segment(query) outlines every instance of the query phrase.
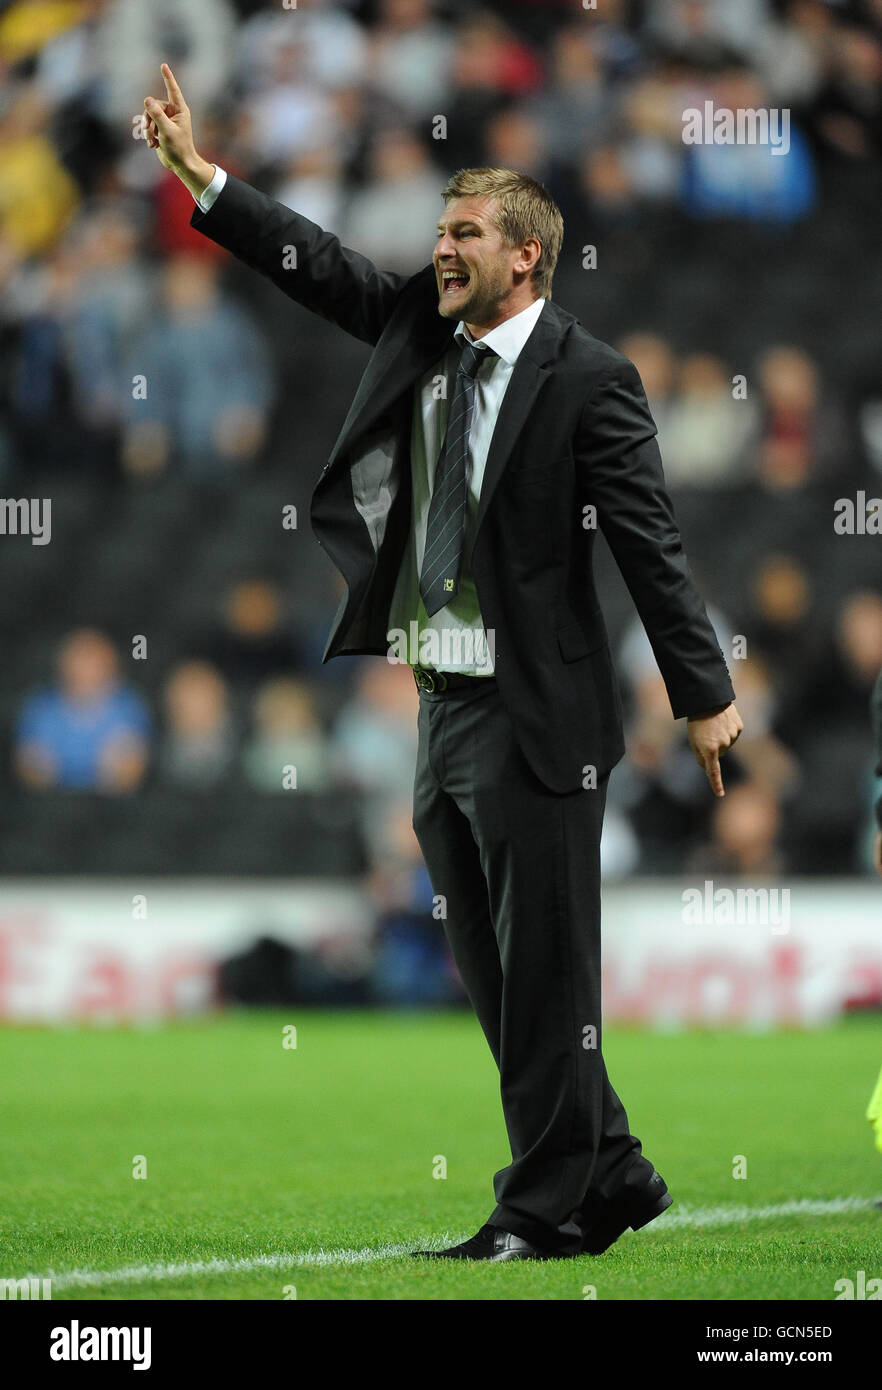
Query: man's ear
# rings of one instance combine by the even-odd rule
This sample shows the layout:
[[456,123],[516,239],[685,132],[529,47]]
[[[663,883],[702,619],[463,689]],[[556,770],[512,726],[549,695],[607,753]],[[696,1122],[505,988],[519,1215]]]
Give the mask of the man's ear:
[[533,273],[541,255],[541,244],[538,238],[532,237],[526,240],[520,250],[520,255],[514,266],[515,273],[521,275]]

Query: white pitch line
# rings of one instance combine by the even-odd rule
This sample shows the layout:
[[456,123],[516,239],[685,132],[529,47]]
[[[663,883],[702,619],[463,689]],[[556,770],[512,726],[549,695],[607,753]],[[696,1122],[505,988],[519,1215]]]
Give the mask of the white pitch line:
[[740,1224],[745,1222],[795,1216],[831,1216],[855,1212],[872,1210],[875,1199],[850,1197],[821,1201],[802,1199],[762,1207],[740,1206],[723,1206],[692,1210],[686,1207],[679,1208],[675,1202],[675,1208],[641,1230],[640,1235],[651,1232],[659,1234],[674,1227],[705,1227]]
[[[105,1271],[85,1270],[22,1276],[28,1278],[50,1279],[53,1291],[75,1288],[92,1288],[131,1282],[160,1282],[203,1275],[239,1273],[263,1270],[285,1270],[298,1268],[364,1264],[406,1255],[416,1246],[441,1249],[466,1237],[449,1234],[411,1245],[391,1244],[353,1249],[320,1250],[297,1253],[280,1252],[236,1259],[221,1258],[170,1263],[158,1262]],[[792,1216],[830,1216],[873,1211],[873,1198],[850,1197],[821,1201],[802,1199],[769,1206],[725,1206],[691,1210],[686,1208],[664,1213],[662,1218],[644,1228],[640,1235],[651,1233],[662,1235],[673,1228],[698,1228],[733,1225]]]
[[[386,1245],[359,1249],[346,1249],[309,1251],[298,1254],[281,1252],[237,1259],[218,1258],[174,1263],[159,1262],[107,1271],[76,1270],[38,1277],[51,1279],[53,1290],[95,1287],[117,1283],[165,1281],[202,1275],[235,1273],[263,1270],[284,1270],[305,1266],[316,1267],[367,1263],[406,1254],[412,1247],[408,1245]],[[450,1237],[452,1243],[458,1238]]]

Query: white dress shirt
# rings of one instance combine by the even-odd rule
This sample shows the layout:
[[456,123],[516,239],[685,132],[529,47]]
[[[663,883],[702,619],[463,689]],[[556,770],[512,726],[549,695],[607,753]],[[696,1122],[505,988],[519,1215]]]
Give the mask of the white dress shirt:
[[[485,466],[499,411],[518,358],[540,316],[546,300],[540,298],[475,341],[462,321],[458,324],[450,350],[417,383],[411,438],[412,504],[411,526],[390,608],[389,630],[405,631],[408,637],[408,660],[445,671],[487,676],[493,673],[493,634],[485,633],[471,567],[471,552]],[[467,475],[468,505],[457,595],[429,618],[419,592],[419,575],[425,550],[428,515],[436,466],[439,458],[464,337],[494,351],[498,356],[479,366],[475,384],[474,407],[469,438]],[[446,393],[439,399],[439,378],[446,384]]]
[[[411,437],[412,504],[411,525],[390,608],[387,631],[404,635],[407,661],[445,671],[487,676],[493,673],[493,634],[485,633],[471,569],[471,550],[486,461],[501,405],[516,363],[541,314],[546,300],[540,298],[475,341],[462,321],[458,325],[450,349],[416,384]],[[498,354],[479,367],[475,383],[474,408],[469,439],[467,472],[468,504],[458,591],[453,599],[429,618],[419,592],[419,575],[425,550],[428,515],[436,467],[441,450],[463,337]],[[214,177],[197,201],[203,213],[209,211],[225,185],[227,173],[216,165]]]

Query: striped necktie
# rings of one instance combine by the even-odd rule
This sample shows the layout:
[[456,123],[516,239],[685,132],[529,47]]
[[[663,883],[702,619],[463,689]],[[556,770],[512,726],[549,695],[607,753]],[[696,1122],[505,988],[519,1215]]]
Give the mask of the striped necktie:
[[469,438],[474,406],[475,380],[481,361],[498,356],[493,350],[479,347],[464,339],[456,377],[444,444],[437,464],[427,524],[426,544],[419,585],[427,615],[432,616],[457,594],[467,511],[467,469]]

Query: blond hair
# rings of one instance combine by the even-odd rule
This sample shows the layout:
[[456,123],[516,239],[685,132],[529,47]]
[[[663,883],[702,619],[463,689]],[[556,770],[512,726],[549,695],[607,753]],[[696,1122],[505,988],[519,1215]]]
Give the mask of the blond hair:
[[532,283],[539,297],[550,298],[553,275],[563,240],[563,220],[560,210],[544,186],[530,176],[506,169],[482,167],[458,170],[450,179],[443,192],[445,204],[459,197],[492,197],[496,202],[494,221],[507,246],[518,246],[533,236],[540,242],[541,252],[532,273]]

